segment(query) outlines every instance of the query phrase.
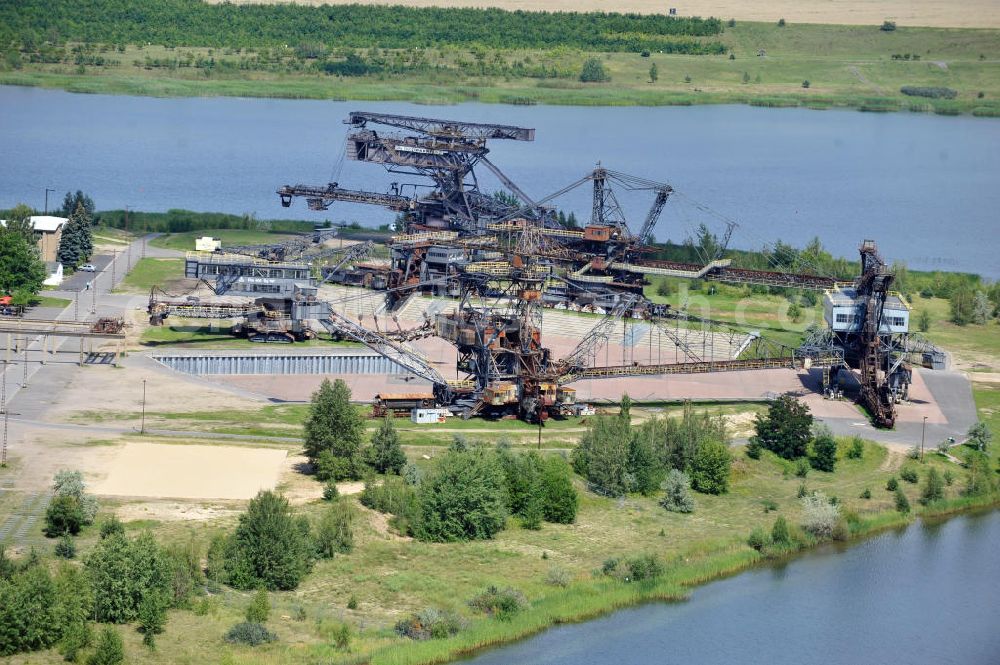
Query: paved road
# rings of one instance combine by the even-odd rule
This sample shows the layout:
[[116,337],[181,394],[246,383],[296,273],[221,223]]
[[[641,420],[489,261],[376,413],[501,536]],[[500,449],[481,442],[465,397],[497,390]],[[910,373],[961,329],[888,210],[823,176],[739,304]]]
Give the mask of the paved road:
[[[963,441],[969,428],[978,419],[969,379],[961,372],[941,370],[921,370],[921,376],[947,420],[942,424],[927,423],[924,438],[926,448],[934,448],[942,441],[952,437],[959,441]],[[873,441],[911,446],[920,444],[923,427],[923,422],[897,422],[896,428],[890,431],[877,429],[859,412],[856,418],[823,418],[835,434],[845,436],[860,435]]]

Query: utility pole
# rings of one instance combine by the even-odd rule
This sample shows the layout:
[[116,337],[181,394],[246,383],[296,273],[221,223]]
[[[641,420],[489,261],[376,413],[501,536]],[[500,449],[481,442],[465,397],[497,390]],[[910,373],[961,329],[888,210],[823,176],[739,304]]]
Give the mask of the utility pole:
[[98,278],[95,273],[95,278],[91,281],[90,287],[92,291],[92,304],[90,312],[92,314],[96,314],[97,283]]
[[5,358],[3,367],[2,386],[0,389],[0,409],[2,409],[4,415],[4,419],[2,439],[2,445],[0,445],[0,467],[6,467],[7,461],[8,433],[8,410],[6,402],[6,381],[7,361]]
[[23,375],[22,388],[28,388],[28,351],[29,341],[26,335],[22,340],[24,348],[23,371]]
[[114,288],[115,284],[116,270],[117,250],[113,250],[113,258],[111,263],[111,267],[112,271],[111,276],[112,283],[109,289],[109,293]]
[[44,212],[43,214],[47,215],[48,193],[50,192],[54,192],[55,190],[51,188],[45,188],[45,201]]
[[144,434],[145,403],[146,401],[146,379],[143,379],[142,382],[143,386],[142,393],[141,421],[140,434]]
[[[131,269],[131,264],[132,246],[133,242],[129,241],[128,246],[127,266],[126,275]],[[128,235],[128,223],[129,205],[126,204],[125,209],[125,225],[126,239]]]
[[920,458],[922,462],[924,458],[924,454],[925,432],[926,428],[927,416],[923,416],[922,427],[922,431],[920,453]]

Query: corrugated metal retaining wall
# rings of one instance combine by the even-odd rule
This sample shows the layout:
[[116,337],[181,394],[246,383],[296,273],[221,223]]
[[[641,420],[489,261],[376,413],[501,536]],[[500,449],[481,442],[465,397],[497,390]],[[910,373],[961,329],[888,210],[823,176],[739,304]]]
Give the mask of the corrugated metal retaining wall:
[[201,355],[154,355],[153,359],[176,371],[197,375],[264,375],[268,374],[283,375],[306,374],[389,374],[405,370],[395,363],[379,355],[345,355],[292,354]]

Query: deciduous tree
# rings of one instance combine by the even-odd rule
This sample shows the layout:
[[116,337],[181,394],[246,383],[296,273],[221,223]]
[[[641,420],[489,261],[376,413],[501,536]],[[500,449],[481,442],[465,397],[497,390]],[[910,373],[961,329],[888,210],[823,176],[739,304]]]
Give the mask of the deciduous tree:
[[414,533],[419,539],[430,541],[452,541],[490,539],[502,530],[507,516],[507,502],[503,472],[495,453],[481,448],[474,448],[464,451],[452,450],[443,455],[421,484],[419,490],[419,516]]
[[287,499],[269,490],[262,490],[249,504],[246,512],[239,516],[239,524],[226,546],[224,567],[228,581],[232,586],[242,589],[253,589],[263,587],[270,590],[288,590],[296,588],[302,579],[311,568],[313,557],[313,545],[310,535],[308,522],[294,517]]
[[755,429],[757,440],[763,447],[786,459],[793,459],[805,456],[810,438],[813,418],[806,405],[792,397],[784,395],[770,403],[767,415],[758,414],[755,419]]
[[359,457],[364,434],[364,424],[362,418],[350,403],[351,391],[344,381],[338,379],[332,384],[326,379],[312,397],[309,413],[305,423],[305,451],[311,462],[316,463],[321,453],[325,451],[343,462],[333,470],[335,480],[357,479],[361,477],[360,461]]

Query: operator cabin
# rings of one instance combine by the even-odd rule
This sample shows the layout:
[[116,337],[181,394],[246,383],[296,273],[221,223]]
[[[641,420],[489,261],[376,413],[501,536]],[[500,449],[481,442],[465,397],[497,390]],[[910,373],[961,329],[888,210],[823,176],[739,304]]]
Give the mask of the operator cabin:
[[[56,261],[57,253],[63,229],[69,219],[61,217],[43,215],[41,216],[31,216],[29,220],[33,229],[38,236],[37,245],[42,261],[49,263]],[[0,225],[6,226],[6,220],[0,220]]]

